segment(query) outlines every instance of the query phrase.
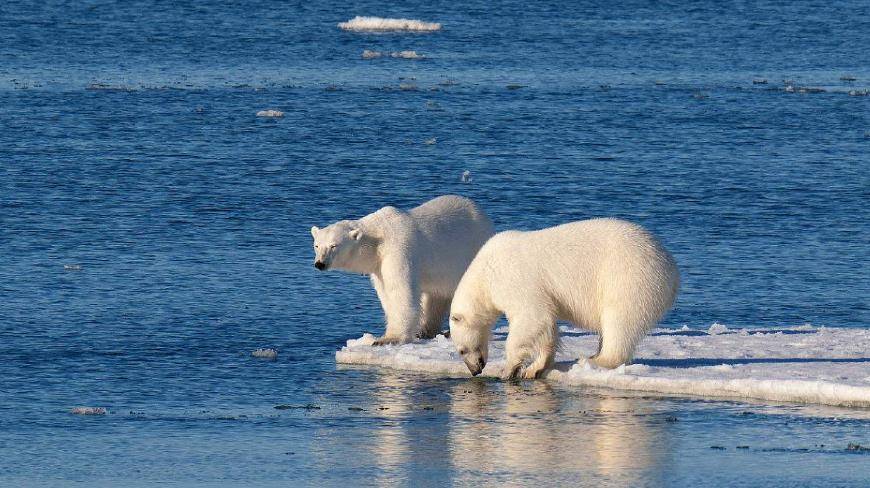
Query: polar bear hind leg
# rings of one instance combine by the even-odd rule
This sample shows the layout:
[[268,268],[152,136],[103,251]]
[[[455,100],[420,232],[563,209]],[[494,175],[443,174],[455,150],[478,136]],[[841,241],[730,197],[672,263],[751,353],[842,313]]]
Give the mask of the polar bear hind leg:
[[429,293],[423,293],[421,303],[422,317],[419,337],[423,339],[431,339],[437,336],[441,332],[441,328],[450,306],[451,298],[445,298]]
[[645,335],[649,327],[642,323],[638,323],[638,318],[627,317],[613,310],[606,310],[602,313],[599,334],[599,351],[588,359],[594,364],[603,368],[612,369],[624,364],[630,364],[637,345]]

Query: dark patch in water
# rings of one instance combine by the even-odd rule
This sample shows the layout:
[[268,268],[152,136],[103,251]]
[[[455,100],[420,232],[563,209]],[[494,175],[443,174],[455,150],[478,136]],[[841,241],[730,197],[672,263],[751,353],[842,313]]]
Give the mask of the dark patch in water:
[[274,409],[279,410],[320,410],[321,407],[313,404],[297,405],[282,404],[274,406]]

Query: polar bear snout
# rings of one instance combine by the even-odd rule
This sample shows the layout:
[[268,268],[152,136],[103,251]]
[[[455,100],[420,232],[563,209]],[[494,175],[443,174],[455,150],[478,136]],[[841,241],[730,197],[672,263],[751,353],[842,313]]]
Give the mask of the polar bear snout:
[[483,370],[487,362],[479,352],[472,352],[474,353],[469,353],[463,356],[463,359],[466,365],[473,376],[479,375]]
[[314,262],[314,267],[317,269],[322,271],[326,269],[326,265],[323,261],[319,260],[318,260]]

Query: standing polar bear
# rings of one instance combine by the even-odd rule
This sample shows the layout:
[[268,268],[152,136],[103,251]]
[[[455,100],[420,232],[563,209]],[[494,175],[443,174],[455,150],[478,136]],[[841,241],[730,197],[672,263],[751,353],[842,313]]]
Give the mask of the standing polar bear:
[[386,316],[386,329],[384,335],[375,341],[375,345],[409,343],[416,337],[432,338],[439,332],[455,290],[463,274],[479,249],[494,233],[491,221],[470,199],[452,195],[435,198],[407,212],[388,206],[357,220],[343,220],[322,229],[315,226],[311,228],[316,256],[314,266],[320,270],[335,269],[369,275]]
[[655,237],[639,226],[622,220],[603,218],[575,222],[532,232],[510,231],[499,233],[488,241],[478,253],[460,282],[451,306],[450,323],[451,338],[472,374],[479,375],[486,363],[492,325],[503,312],[510,323],[506,346],[507,363],[504,378],[536,378],[552,368],[559,338],[556,320],[564,320],[599,334],[599,351],[589,359],[600,367],[614,368],[631,360],[637,344],[673,304],[679,287],[679,273],[674,260]]

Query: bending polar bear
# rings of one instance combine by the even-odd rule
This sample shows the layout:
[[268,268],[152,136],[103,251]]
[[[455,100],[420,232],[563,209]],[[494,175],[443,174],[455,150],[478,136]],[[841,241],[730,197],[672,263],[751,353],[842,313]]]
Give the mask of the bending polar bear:
[[575,222],[532,232],[509,231],[500,233],[489,240],[478,253],[460,282],[451,306],[450,324],[451,338],[473,376],[481,373],[488,356],[488,344],[493,323],[504,312],[509,322],[509,332],[506,342],[507,363],[504,378],[536,378],[552,368],[559,338],[556,320],[564,320],[599,334],[599,352],[589,359],[598,366],[612,368],[629,362],[639,341],[661,318],[672,305],[679,287],[679,273],[674,260],[657,239],[640,226],[622,220],[603,218]]
[[387,206],[358,220],[343,220],[322,229],[315,226],[311,228],[316,256],[314,266],[319,270],[336,269],[369,275],[386,316],[386,329],[384,335],[375,341],[375,345],[409,343],[416,337],[431,338],[438,334],[456,288],[465,270],[479,249],[494,233],[492,223],[471,199],[449,195],[436,198],[406,212]]

